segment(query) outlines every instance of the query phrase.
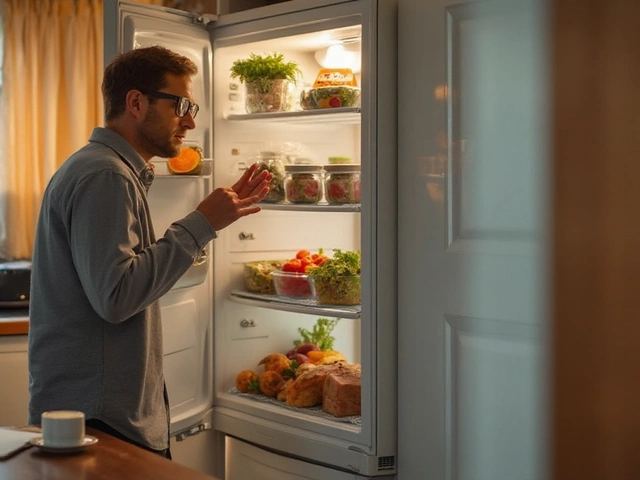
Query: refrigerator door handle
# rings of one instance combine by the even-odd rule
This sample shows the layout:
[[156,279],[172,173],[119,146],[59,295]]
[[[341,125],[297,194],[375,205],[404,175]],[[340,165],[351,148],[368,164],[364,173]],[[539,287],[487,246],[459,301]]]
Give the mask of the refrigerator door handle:
[[185,440],[187,438],[198,434],[204,431],[211,430],[212,426],[210,422],[204,422],[204,423],[197,425],[179,433],[175,434],[176,441],[180,442]]

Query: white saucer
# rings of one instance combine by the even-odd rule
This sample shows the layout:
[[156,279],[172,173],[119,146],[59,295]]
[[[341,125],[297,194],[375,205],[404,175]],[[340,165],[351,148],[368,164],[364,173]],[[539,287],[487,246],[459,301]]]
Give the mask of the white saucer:
[[98,442],[98,439],[95,437],[86,435],[81,444],[74,446],[68,447],[64,447],[44,446],[42,437],[36,437],[29,440],[29,443],[42,451],[49,453],[70,453],[77,452],[82,450],[88,446],[92,445]]

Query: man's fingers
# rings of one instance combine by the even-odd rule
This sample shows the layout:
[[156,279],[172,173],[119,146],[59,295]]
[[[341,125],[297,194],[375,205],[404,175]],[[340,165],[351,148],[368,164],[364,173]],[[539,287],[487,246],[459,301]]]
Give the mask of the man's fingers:
[[263,199],[269,191],[269,187],[263,187],[262,189],[258,190],[247,196],[243,198],[239,198],[237,201],[237,205],[241,208],[252,205],[252,204],[257,203]]
[[258,167],[258,163],[254,163],[246,170],[240,178],[231,188],[238,194],[240,194],[242,189],[248,184],[252,181],[259,177],[262,172],[259,174],[254,176],[255,171]]

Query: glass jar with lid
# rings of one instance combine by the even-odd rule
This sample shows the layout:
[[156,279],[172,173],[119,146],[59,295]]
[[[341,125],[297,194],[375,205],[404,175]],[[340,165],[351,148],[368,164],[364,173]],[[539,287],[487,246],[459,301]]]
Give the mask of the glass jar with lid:
[[286,178],[285,185],[286,198],[288,202],[298,204],[309,204],[318,203],[322,197],[322,165],[301,164],[285,165]]
[[324,174],[325,196],[328,203],[333,204],[347,204],[360,202],[360,192],[361,180],[360,176],[361,166],[358,164],[333,164],[324,166]]
[[259,168],[255,171],[258,173],[263,170],[267,170],[274,175],[269,185],[269,192],[262,201],[264,202],[275,203],[282,202],[285,200],[284,181],[285,177],[284,164],[281,155],[276,152],[266,151],[261,151],[257,161]]

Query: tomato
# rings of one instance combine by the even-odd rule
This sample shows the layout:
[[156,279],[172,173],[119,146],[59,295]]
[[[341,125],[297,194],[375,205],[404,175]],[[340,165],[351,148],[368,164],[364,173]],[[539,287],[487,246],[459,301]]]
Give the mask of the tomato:
[[307,266],[313,263],[310,258],[311,257],[306,257],[301,259],[300,258],[301,267],[303,272],[305,271]]
[[297,272],[299,273],[304,271],[302,265],[301,261],[298,259],[292,259],[283,264],[282,271],[289,272]]
[[298,259],[306,258],[311,256],[310,252],[306,250],[301,250],[297,252],[296,257]]
[[308,250],[299,250],[297,253],[295,258],[289,260],[283,265],[282,270],[286,272],[306,273],[309,269],[317,266],[323,263],[328,257],[322,254],[318,253],[311,254]]
[[324,256],[320,256],[322,257],[319,257],[315,260],[314,260],[313,264],[316,266],[322,265],[328,258],[329,257]]

